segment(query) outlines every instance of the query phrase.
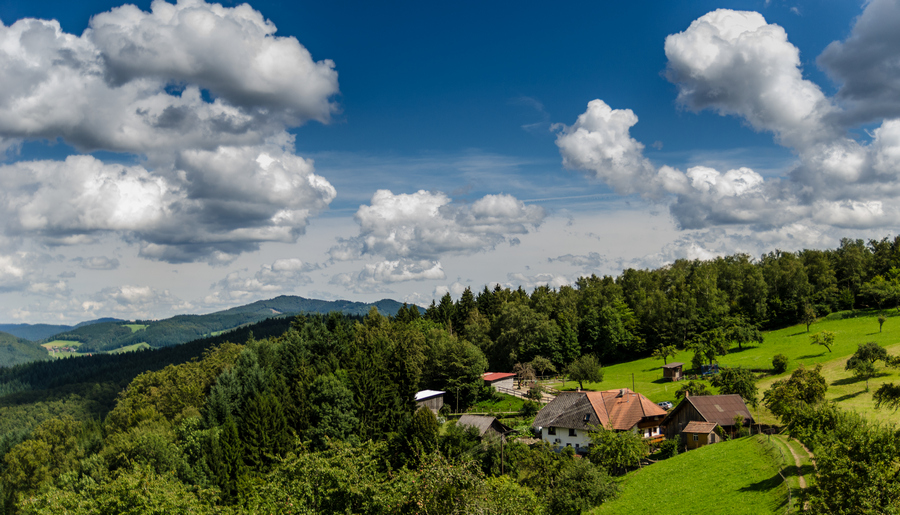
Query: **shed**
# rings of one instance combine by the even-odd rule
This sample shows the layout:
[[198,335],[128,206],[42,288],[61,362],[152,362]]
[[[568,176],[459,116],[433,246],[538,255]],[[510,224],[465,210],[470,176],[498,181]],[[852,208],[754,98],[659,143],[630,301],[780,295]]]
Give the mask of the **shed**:
[[496,391],[515,395],[515,373],[492,372],[488,372],[483,375],[484,386],[493,387]]
[[689,396],[684,399],[666,416],[661,425],[665,426],[666,438],[673,438],[682,432],[692,421],[713,422],[730,432],[734,432],[734,418],[741,417],[743,426],[747,427],[754,422],[749,410],[741,397],[735,394],[726,395],[698,396]]
[[710,444],[718,443],[721,439],[715,431],[718,424],[714,422],[691,421],[682,431],[685,439],[685,444],[688,450],[695,449]]
[[416,392],[415,399],[417,406],[423,406],[429,408],[436,414],[444,404],[444,396],[446,392],[443,391],[427,390]]
[[500,386],[509,388],[513,388],[513,380],[517,375],[514,373],[490,372],[483,374],[484,386]]
[[484,437],[486,433],[491,433],[502,436],[512,430],[500,422],[494,417],[471,415],[463,415],[457,422],[457,426],[466,427],[474,427],[478,432],[479,436]]
[[663,378],[668,379],[672,381],[678,381],[682,379],[683,375],[683,363],[677,362],[667,364],[663,365]]

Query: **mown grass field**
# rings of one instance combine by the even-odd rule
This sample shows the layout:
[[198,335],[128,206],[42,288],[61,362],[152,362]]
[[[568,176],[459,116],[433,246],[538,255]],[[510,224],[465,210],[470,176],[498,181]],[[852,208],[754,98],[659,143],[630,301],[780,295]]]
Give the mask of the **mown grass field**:
[[[82,343],[78,341],[55,340],[53,341],[44,343],[41,346],[51,351],[51,357],[56,358],[61,358],[71,356],[76,356],[80,355],[77,349]],[[66,351],[58,350],[65,347],[76,349],[75,351]],[[52,349],[57,349],[54,351],[50,350]]]
[[144,324],[125,324],[125,327],[127,327],[131,329],[132,333],[145,329],[148,326]]
[[[761,374],[771,374],[771,363],[773,355],[784,354],[790,359],[787,372],[777,375],[766,375],[758,381],[760,396],[776,380],[788,377],[801,363],[807,366],[823,363],[823,374],[830,385],[825,399],[836,401],[839,406],[857,411],[874,421],[897,423],[900,419],[900,413],[874,409],[872,394],[883,382],[900,382],[900,370],[887,369],[880,363],[875,364],[881,374],[869,381],[870,392],[865,392],[865,381],[855,381],[851,372],[843,370],[846,362],[860,344],[873,341],[885,347],[891,355],[900,355],[900,317],[889,316],[880,333],[876,314],[870,313],[865,316],[840,320],[821,320],[813,324],[807,334],[805,325],[797,325],[765,333],[762,345],[745,346],[743,350],[734,347],[728,355],[719,358],[720,365],[747,367]],[[641,360],[604,367],[604,380],[600,383],[585,383],[585,389],[602,390],[632,387],[655,402],[666,400],[675,402],[674,392],[681,385],[662,380],[662,360],[647,358]],[[808,336],[823,330],[835,332],[835,341],[830,353],[825,347],[811,344]],[[758,422],[774,424],[778,421],[761,405],[751,413]],[[681,350],[671,362],[684,362],[689,369],[693,352]],[[570,381],[554,385],[560,389],[573,390],[578,383]],[[895,312],[884,312],[891,316]]]
[[784,461],[773,443],[763,436],[754,436],[706,446],[657,463],[626,475],[620,484],[621,490],[619,497],[589,512],[594,515],[633,514],[637,513],[670,514],[698,513],[709,514],[748,514],[783,513],[786,509],[789,488],[778,474],[780,470],[786,477],[796,470],[792,457],[788,455]]

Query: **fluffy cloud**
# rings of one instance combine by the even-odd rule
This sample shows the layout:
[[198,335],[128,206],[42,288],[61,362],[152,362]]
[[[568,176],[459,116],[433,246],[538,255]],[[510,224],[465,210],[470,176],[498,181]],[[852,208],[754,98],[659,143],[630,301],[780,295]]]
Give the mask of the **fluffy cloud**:
[[508,273],[507,278],[514,287],[522,286],[526,291],[531,290],[539,286],[548,286],[552,288],[557,288],[571,284],[570,280],[564,276],[556,274],[542,273],[532,275],[528,275],[520,273]]
[[[885,120],[873,133],[869,145],[849,138],[840,122],[841,110],[815,84],[802,78],[799,53],[780,26],[766,23],[759,13],[716,10],[694,21],[687,30],[666,38],[667,77],[678,86],[678,102],[694,110],[711,109],[723,115],[738,115],[756,130],[773,132],[777,141],[794,149],[799,158],[797,165],[779,178],[766,179],[747,167],[723,171],[702,165],[682,171],[669,166],[654,167],[643,155],[643,146],[630,136],[630,129],[638,120],[631,110],[613,109],[600,100],[593,100],[571,128],[564,126],[556,138],[565,165],[581,169],[607,183],[619,194],[639,193],[646,198],[669,203],[670,210],[681,229],[701,229],[720,226],[752,227],[759,232],[793,225],[862,229],[891,226],[899,215],[895,200],[900,191],[900,120]],[[860,34],[869,32],[859,22],[851,42]],[[880,2],[874,2],[867,9],[881,10]]]
[[665,50],[668,59],[667,76],[679,89],[678,102],[694,110],[713,109],[721,114],[738,115],[756,129],[774,132],[779,140],[790,146],[807,145],[813,142],[835,137],[835,129],[822,123],[822,118],[835,109],[816,84],[802,78],[798,49],[788,41],[786,32],[778,25],[768,24],[760,13],[719,9],[694,21],[686,31],[666,37]]
[[387,260],[372,264],[366,264],[362,270],[355,274],[343,273],[334,275],[330,282],[344,287],[356,293],[371,293],[375,292],[384,293],[391,292],[387,288],[381,285],[398,282],[430,280],[440,280],[446,277],[440,262],[436,262],[425,260],[418,261],[401,259],[401,260]]
[[640,193],[653,195],[656,181],[656,172],[649,160],[643,156],[643,145],[631,137],[629,133],[631,127],[637,123],[638,119],[631,109],[613,109],[600,99],[589,102],[587,111],[579,116],[575,124],[571,126],[559,125],[555,127],[559,130],[556,142],[563,157],[563,164],[570,168],[589,170],[598,179],[613,187],[617,193],[624,194]]
[[900,117],[900,67],[897,56],[900,51],[900,33],[895,29],[900,23],[900,5],[894,0],[872,0],[867,2],[864,11],[856,20],[850,36],[844,41],[831,43],[817,59],[818,65],[826,70],[841,86],[836,97],[848,108],[840,117],[845,124],[852,125],[880,119],[884,117]]
[[125,233],[142,241],[141,253],[146,257],[171,262],[202,260],[226,262],[241,252],[256,249],[262,241],[294,242],[303,232],[310,217],[326,208],[337,192],[324,178],[313,173],[312,163],[283,148],[271,145],[261,147],[221,147],[214,151],[190,150],[182,153],[176,170],[164,177],[143,167],[104,163],[91,156],[71,156],[64,161],[39,161],[21,162],[0,167],[0,209],[6,213],[6,232],[12,234],[33,234],[52,244],[73,244],[91,242],[94,234],[111,231]]
[[[313,120],[327,121],[335,108],[329,99],[337,92],[337,76],[331,61],[314,62],[306,49],[294,38],[275,37],[275,27],[246,4],[231,9],[197,0],[183,0],[174,5],[155,0],[150,14],[128,5],[95,16],[82,36],[67,35],[56,20],[23,19],[8,27],[0,24],[0,80],[5,85],[0,96],[0,135],[9,138],[61,138],[86,150],[102,149],[143,153],[187,146],[211,149],[219,145],[256,144],[290,126]],[[210,91],[215,100],[204,100],[202,90]],[[184,85],[176,92],[171,85]]]
[[316,61],[294,37],[277,37],[275,26],[246,4],[231,9],[199,0],[181,0],[175,5],[155,0],[149,13],[128,5],[94,16],[81,37],[63,32],[57,20],[24,19],[0,28],[0,150],[12,149],[24,139],[61,139],[81,150],[105,150],[134,153],[135,167],[105,162],[94,156],[71,156],[63,161],[23,161],[0,167],[0,212],[4,212],[4,234],[38,238],[45,244],[82,244],[95,242],[100,233],[113,233],[138,246],[142,257],[176,263],[203,260],[213,264],[227,264],[242,252],[257,250],[261,242],[295,242],[311,218],[326,208],[336,195],[333,185],[315,173],[312,162],[294,154],[293,138],[285,129],[313,120],[328,122],[336,108],[330,99],[339,92],[333,61]]
[[298,287],[311,283],[308,273],[319,268],[316,264],[308,263],[296,258],[277,259],[270,265],[263,265],[251,278],[239,272],[233,272],[217,283],[210,287],[215,291],[203,300],[208,304],[221,304],[250,301],[283,293],[293,293]]
[[366,255],[380,255],[389,259],[436,260],[445,253],[468,253],[489,249],[509,239],[510,235],[525,234],[542,223],[545,216],[544,210],[537,206],[529,206],[509,195],[487,195],[471,204],[453,204],[448,196],[440,192],[428,192],[421,190],[413,194],[394,194],[387,190],[379,190],[373,195],[370,205],[362,205],[354,216],[361,227],[359,236],[342,241],[329,251],[333,260],[353,259]]

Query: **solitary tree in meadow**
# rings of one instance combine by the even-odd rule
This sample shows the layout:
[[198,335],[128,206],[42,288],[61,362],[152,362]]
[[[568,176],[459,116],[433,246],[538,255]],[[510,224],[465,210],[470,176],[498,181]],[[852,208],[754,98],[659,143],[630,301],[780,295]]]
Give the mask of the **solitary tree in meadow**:
[[812,335],[810,335],[811,344],[816,345],[822,345],[826,347],[830,353],[832,352],[831,347],[834,342],[834,333],[831,331],[822,331]]

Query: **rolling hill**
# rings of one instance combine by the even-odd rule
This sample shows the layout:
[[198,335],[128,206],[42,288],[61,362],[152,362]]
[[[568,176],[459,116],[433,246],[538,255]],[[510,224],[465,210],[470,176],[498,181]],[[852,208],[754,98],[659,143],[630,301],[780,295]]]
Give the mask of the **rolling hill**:
[[49,354],[46,349],[34,343],[5,332],[0,332],[0,367],[8,367],[27,362],[49,359]]

